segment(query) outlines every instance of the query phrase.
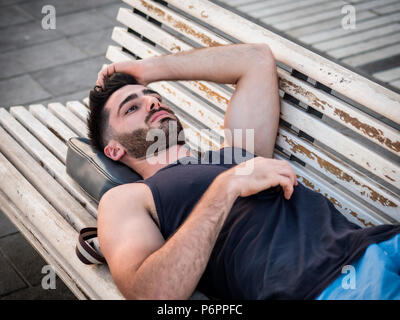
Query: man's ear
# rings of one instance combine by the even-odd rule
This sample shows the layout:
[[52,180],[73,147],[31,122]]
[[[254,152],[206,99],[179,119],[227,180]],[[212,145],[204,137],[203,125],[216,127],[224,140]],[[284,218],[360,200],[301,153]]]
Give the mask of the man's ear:
[[118,161],[125,155],[126,151],[117,141],[113,140],[112,140],[108,142],[104,149],[104,154],[108,157],[115,161]]

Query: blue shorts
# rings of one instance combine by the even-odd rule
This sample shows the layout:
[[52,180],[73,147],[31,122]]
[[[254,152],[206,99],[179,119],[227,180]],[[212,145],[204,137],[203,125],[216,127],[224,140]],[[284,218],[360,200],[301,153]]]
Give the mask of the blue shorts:
[[319,300],[400,300],[400,233],[389,240],[368,246],[363,256],[353,264],[342,268],[342,274],[325,289],[316,299]]

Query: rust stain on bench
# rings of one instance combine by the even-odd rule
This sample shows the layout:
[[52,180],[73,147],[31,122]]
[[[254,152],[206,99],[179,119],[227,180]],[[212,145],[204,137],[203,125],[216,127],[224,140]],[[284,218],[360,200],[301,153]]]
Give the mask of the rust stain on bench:
[[290,94],[290,90],[291,91],[306,98],[308,102],[308,104],[324,111],[326,106],[334,110],[334,115],[338,116],[345,123],[349,124],[369,137],[375,140],[381,144],[381,145],[385,145],[390,149],[396,152],[400,152],[400,141],[393,141],[389,138],[385,137],[383,131],[372,126],[362,122],[358,119],[349,115],[348,113],[338,108],[334,107],[327,102],[319,98],[314,94],[289,80],[279,77],[280,82],[280,86],[285,92],[285,88]]
[[315,187],[313,183],[304,177],[300,176],[301,175],[296,175],[296,176],[298,179],[301,178],[304,185],[308,187],[317,192],[320,192],[320,189],[315,189]]
[[368,136],[378,141],[380,144],[385,145],[390,149],[396,152],[400,152],[400,141],[393,141],[383,136],[384,135],[383,131],[360,121],[356,118],[351,116],[346,112],[337,108],[335,108],[334,114],[340,117],[341,120],[352,125],[352,126],[361,131]]
[[305,97],[310,101],[312,106],[325,110],[325,106],[332,107],[331,105],[315,96],[313,93],[293,83],[292,81],[279,77],[280,83],[280,87],[285,91],[286,88],[289,92],[292,91]]
[[[389,207],[398,207],[395,203],[383,196],[369,187],[361,183],[348,174],[344,172],[339,168],[333,164],[321,158],[313,152],[309,150],[303,146],[296,143],[291,139],[285,135],[281,134],[281,135],[291,147],[290,151],[291,150],[294,154],[299,153],[304,155],[308,158],[312,160],[316,160],[320,167],[331,173],[339,179],[348,182],[369,190],[367,197],[375,202],[379,202],[382,206]],[[307,182],[310,184],[310,188],[315,189],[311,182]],[[362,191],[360,194],[364,196],[366,192]]]
[[198,32],[183,22],[179,21],[166,13],[162,9],[158,8],[144,0],[141,0],[141,4],[149,11],[152,12],[162,19],[171,23],[174,27],[178,29],[184,33],[191,35],[199,39],[205,45],[210,47],[217,46],[221,46],[222,44],[218,42],[211,39],[210,37],[203,33]]
[[176,44],[174,44],[170,49],[171,52],[181,52],[182,50],[180,46]]
[[360,218],[357,213],[352,210],[351,210],[348,212],[363,224],[363,225],[367,227],[371,227],[375,226],[374,224],[370,222],[366,222],[365,219]]
[[217,93],[205,85],[197,81],[193,81],[194,85],[200,90],[206,93],[206,95],[210,98],[215,98],[219,103],[223,103],[227,106],[229,102],[229,100]]

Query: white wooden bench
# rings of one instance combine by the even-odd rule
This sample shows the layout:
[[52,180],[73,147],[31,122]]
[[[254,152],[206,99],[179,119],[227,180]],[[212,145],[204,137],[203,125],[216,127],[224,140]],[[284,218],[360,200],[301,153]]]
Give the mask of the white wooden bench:
[[[299,181],[330,199],[347,218],[363,227],[400,221],[400,96],[224,9],[204,0],[169,1],[125,0],[124,8],[120,9],[117,20],[127,27],[115,27],[112,37],[116,44],[108,48],[107,57],[111,62],[177,52],[203,46],[212,46],[237,42],[263,42],[270,46],[277,60],[281,100],[281,122],[277,139],[275,157],[290,160],[298,176]],[[97,206],[66,173],[65,166],[68,139],[75,136],[86,136],[86,121],[88,99],[82,102],[74,101],[66,104],[32,105],[27,108],[18,106],[0,110],[0,208],[45,259],[79,299],[123,299],[114,283],[106,265],[85,266],[76,258],[75,249],[79,230],[88,226],[96,226]],[[202,151],[219,148],[223,140],[223,118],[234,87],[199,81],[181,81],[176,83],[164,82],[153,83],[148,86],[160,93],[182,120],[187,140],[191,147]]]

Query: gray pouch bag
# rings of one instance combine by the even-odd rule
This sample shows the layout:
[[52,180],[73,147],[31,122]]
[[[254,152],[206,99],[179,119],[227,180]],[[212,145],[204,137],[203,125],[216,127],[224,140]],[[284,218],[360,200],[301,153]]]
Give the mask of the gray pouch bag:
[[91,145],[88,139],[79,137],[73,137],[68,142],[68,147],[66,165],[67,174],[80,185],[81,188],[92,198],[98,203],[104,193],[110,189],[116,186],[127,183],[131,183],[143,179],[140,175],[125,165],[110,159]]
[[[142,179],[141,176],[128,167],[120,163],[114,161],[105,156],[104,153],[99,151],[92,146],[87,138],[75,137],[68,140],[68,147],[66,163],[66,170],[68,175],[79,184],[82,189],[93,199],[98,203],[105,192],[112,188],[122,184],[135,182]],[[99,264],[106,263],[99,246],[97,236],[97,227],[88,227],[80,230],[75,252],[82,263],[89,264]]]

